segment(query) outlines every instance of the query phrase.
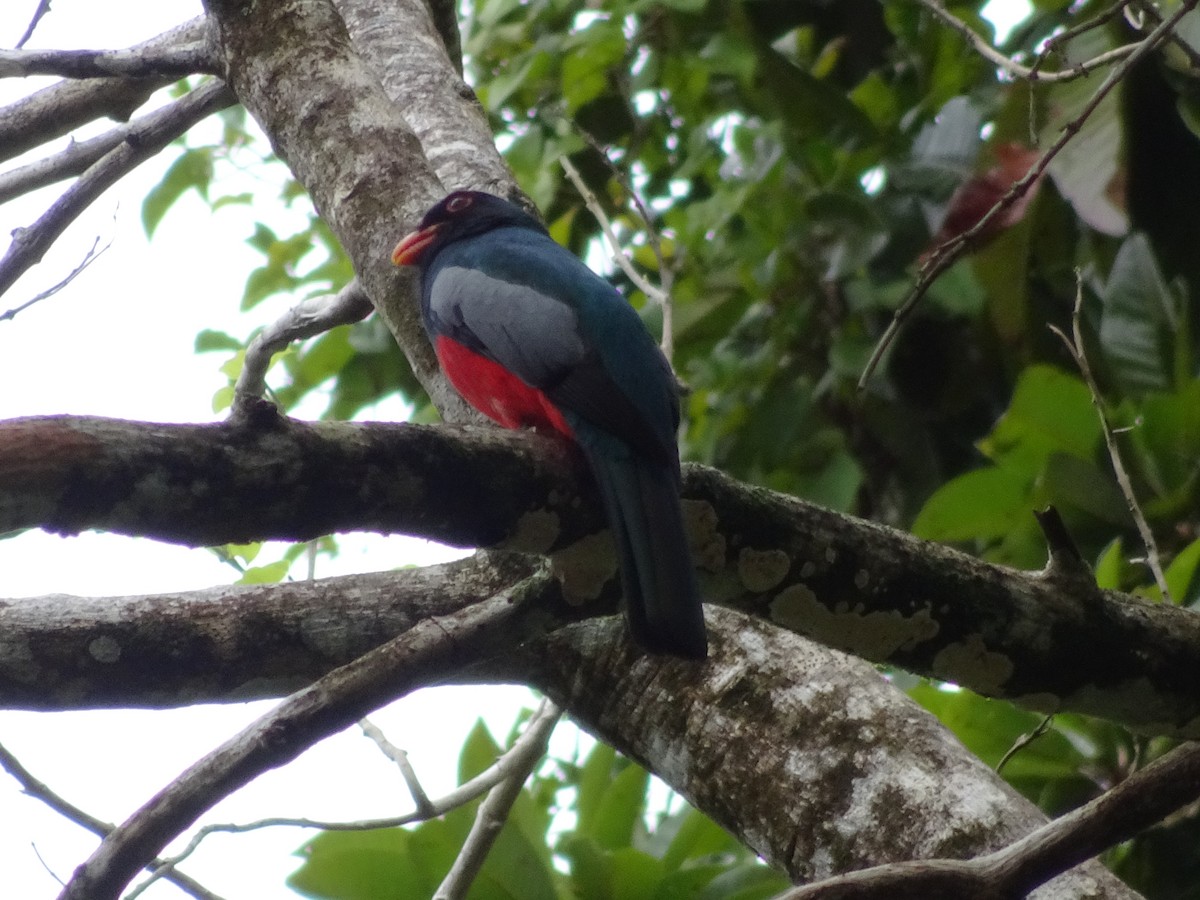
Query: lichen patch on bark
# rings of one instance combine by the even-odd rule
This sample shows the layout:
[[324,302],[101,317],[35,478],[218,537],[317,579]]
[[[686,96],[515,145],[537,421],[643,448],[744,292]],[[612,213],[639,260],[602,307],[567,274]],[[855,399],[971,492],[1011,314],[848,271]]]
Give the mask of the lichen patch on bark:
[[684,499],[681,504],[690,549],[697,566],[710,572],[718,572],[725,566],[726,554],[726,539],[718,530],[718,517],[712,505],[706,501],[690,500]]
[[985,694],[1001,693],[1005,684],[1014,672],[1013,661],[1007,655],[989,650],[980,635],[974,634],[967,637],[964,641],[952,643],[943,648],[935,657],[931,667],[934,675],[949,680],[967,678],[975,690]]
[[502,544],[502,548],[532,553],[545,554],[557,541],[561,531],[560,517],[556,512],[543,508],[528,511],[520,516],[513,532]]
[[763,593],[776,587],[784,580],[791,566],[790,556],[779,549],[758,550],[746,547],[739,551],[737,565],[738,575],[745,589],[753,593]]
[[568,603],[580,604],[598,599],[605,585],[617,572],[618,562],[610,530],[606,530],[586,537],[550,556],[551,570],[562,584],[564,597]]
[[938,634],[939,625],[926,606],[919,609],[907,617],[896,610],[864,612],[861,606],[851,607],[843,602],[831,609],[820,601],[815,593],[806,585],[796,584],[782,590],[770,603],[770,618],[782,626],[808,635],[821,642],[872,660],[886,659],[900,649],[909,649],[919,643],[933,638]]

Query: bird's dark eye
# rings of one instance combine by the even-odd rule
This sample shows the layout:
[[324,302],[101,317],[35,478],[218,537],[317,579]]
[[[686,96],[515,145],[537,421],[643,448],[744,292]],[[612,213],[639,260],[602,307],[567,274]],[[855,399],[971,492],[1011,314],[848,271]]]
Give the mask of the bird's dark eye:
[[449,213],[456,213],[462,211],[471,205],[473,201],[471,197],[467,196],[459,196],[450,200],[446,208]]

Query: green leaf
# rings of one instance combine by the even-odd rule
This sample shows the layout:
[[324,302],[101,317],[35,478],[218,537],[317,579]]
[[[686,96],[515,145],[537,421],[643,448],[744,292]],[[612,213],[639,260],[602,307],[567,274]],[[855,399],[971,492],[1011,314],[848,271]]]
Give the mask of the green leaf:
[[679,828],[664,854],[662,859],[664,867],[668,870],[678,869],[687,861],[712,856],[719,853],[740,850],[741,846],[730,834],[706,816],[691,808],[687,808],[680,813],[681,820]]
[[1084,460],[1091,460],[1103,432],[1086,386],[1078,379],[1047,365],[1034,365],[1021,372],[1009,407],[991,434],[980,445],[981,449],[994,459],[1002,459],[1031,473],[1036,472],[1054,451],[1068,453]]
[[297,853],[305,859],[304,864],[287,879],[288,886],[304,896],[334,900],[410,900],[414,897],[429,896],[433,889],[421,890],[420,885],[427,882],[411,851],[411,835],[400,828],[364,832],[324,832],[305,844]]
[[1004,465],[973,471],[952,480],[937,490],[924,505],[912,526],[913,535],[926,539],[946,542],[995,539],[1007,535],[1017,520],[1031,515],[1030,478],[1025,472]]
[[640,824],[649,777],[648,773],[639,766],[630,763],[614,778],[605,793],[592,823],[591,834],[602,847],[613,850],[631,846],[635,828]]
[[577,830],[580,835],[592,835],[608,784],[611,778],[617,755],[613,748],[601,742],[597,742],[589,753],[579,773],[576,804],[578,819]]
[[236,582],[240,584],[272,584],[282,582],[286,577],[291,566],[290,561],[283,559],[266,565],[249,567]]
[[1196,578],[1197,569],[1200,565],[1200,538],[1190,543],[1176,555],[1164,573],[1168,589],[1175,603],[1190,606],[1194,605],[1200,592],[1200,585]]
[[192,188],[196,189],[203,197],[207,197],[208,187],[214,175],[210,148],[192,148],[182,153],[168,169],[159,183],[150,189],[142,205],[142,224],[147,237],[151,237],[165,215],[183,193]]
[[1121,537],[1116,537],[1106,546],[1096,564],[1094,573],[1097,586],[1105,590],[1120,590],[1123,582],[1122,576],[1125,566],[1124,554]]
[[[1033,733],[1044,716],[1019,709],[1006,702],[981,697],[969,691],[957,689],[949,690],[923,681],[909,692],[912,697],[946,724],[967,747],[990,767],[995,767],[1021,737]],[[1035,800],[1053,788],[1057,790],[1084,787],[1087,781],[1080,770],[1088,760],[1076,747],[1075,743],[1057,728],[1052,728],[1010,757],[1002,772],[1005,778],[1027,796]]]
[[1134,234],[1123,243],[1114,262],[1102,296],[1103,310],[1100,327],[1100,344],[1112,371],[1125,393],[1138,396],[1150,391],[1165,391],[1171,388],[1174,362],[1170,339],[1174,323],[1175,298],[1165,282],[1145,235]]
[[198,333],[195,340],[194,349],[196,353],[216,351],[229,351],[236,352],[243,349],[243,343],[227,333],[210,329],[205,329]]

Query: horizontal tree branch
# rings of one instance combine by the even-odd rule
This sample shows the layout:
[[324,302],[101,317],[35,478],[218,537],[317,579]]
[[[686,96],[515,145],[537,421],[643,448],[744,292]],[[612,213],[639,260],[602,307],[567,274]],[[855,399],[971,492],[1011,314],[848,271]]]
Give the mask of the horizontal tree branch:
[[[359,530],[415,534],[462,546],[492,546],[550,556],[578,602],[599,596],[616,569],[609,542],[591,537],[604,527],[585,469],[566,447],[551,439],[492,428],[299,422],[279,417],[264,403],[257,414],[217,425],[156,425],[83,417],[32,418],[0,423],[0,532],[38,526],[67,534],[94,528],[196,545],[271,539],[306,540],[329,532]],[[1097,589],[1083,574],[1054,566],[1037,575],[994,566],[953,550],[734,480],[714,470],[687,465],[684,478],[685,515],[705,597],[875,662],[885,662],[1044,711],[1069,710],[1106,717],[1147,733],[1191,736],[1200,728],[1200,617],[1189,611]],[[4,632],[25,643],[54,622],[14,621],[24,601],[0,611]],[[28,695],[10,675],[4,702]],[[155,686],[164,691],[170,675],[163,671]]]
[[161,77],[180,78],[196,74],[217,74],[217,62],[210,48],[202,41],[168,46],[152,51],[143,49],[109,50],[14,50],[0,49],[0,78],[40,75],[54,75],[74,79],[82,79],[117,76],[135,78]]
[[[178,104],[171,104],[163,108],[91,139],[71,142],[64,150],[15,169],[0,174],[0,204],[39,188],[81,173],[116,148],[144,129],[153,129],[158,122],[178,117]],[[178,122],[181,132],[200,119],[185,119]],[[235,103],[236,99],[229,93],[227,105]],[[202,110],[193,110],[193,115],[199,115]]]

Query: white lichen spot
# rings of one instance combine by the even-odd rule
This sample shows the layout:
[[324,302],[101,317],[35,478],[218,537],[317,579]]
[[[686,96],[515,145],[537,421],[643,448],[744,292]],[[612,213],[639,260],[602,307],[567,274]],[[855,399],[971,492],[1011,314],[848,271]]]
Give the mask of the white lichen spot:
[[727,549],[725,537],[717,530],[718,516],[712,505],[705,501],[683,499],[681,505],[690,550],[697,566],[707,571],[716,573],[725,567]]
[[854,577],[854,583],[857,589],[861,591],[866,589],[870,582],[870,576],[868,571],[864,570],[859,570]]
[[121,647],[117,640],[107,635],[101,635],[90,642],[88,646],[88,653],[98,662],[108,664],[116,663],[121,658]]
[[935,657],[932,663],[932,672],[936,677],[962,684],[982,693],[999,693],[1015,669],[1010,658],[1003,654],[989,650],[980,635],[975,634],[968,637],[965,641],[952,643],[943,648]]
[[551,569],[563,586],[564,597],[569,603],[580,604],[597,599],[600,595],[605,584],[616,574],[618,566],[617,556],[611,533],[607,530],[589,536],[550,556]]
[[805,579],[810,577],[815,574],[817,568],[815,563],[810,560],[804,563],[800,572],[800,577]]
[[560,518],[557,513],[546,509],[536,509],[525,512],[518,520],[514,532],[501,544],[505,548],[527,553],[545,554],[554,544],[560,535]]
[[791,566],[791,560],[787,553],[777,549],[759,550],[744,547],[738,554],[737,569],[738,575],[744,587],[752,593],[763,593],[776,587],[784,580]]
[[908,617],[895,610],[866,612],[860,604],[853,608],[841,601],[832,609],[821,603],[811,589],[803,585],[792,585],[779,593],[770,604],[771,619],[784,627],[810,636],[823,643],[871,660],[886,660],[899,650],[911,648],[936,636],[940,627],[925,606]]

